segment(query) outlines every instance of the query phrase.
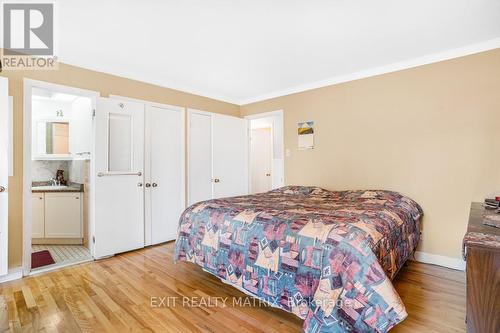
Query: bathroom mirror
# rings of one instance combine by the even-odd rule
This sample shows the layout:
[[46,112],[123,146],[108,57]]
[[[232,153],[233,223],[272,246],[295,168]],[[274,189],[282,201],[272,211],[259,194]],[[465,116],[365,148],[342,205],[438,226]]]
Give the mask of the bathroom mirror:
[[34,129],[33,137],[34,141],[34,159],[63,159],[71,157],[70,150],[70,125],[69,121],[59,120],[38,120]]

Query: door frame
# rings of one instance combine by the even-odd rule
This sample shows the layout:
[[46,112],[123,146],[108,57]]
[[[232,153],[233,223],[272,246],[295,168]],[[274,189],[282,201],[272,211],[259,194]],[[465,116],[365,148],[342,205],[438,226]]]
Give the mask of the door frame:
[[5,77],[1,77],[0,82],[3,91],[5,88],[5,95],[2,97],[0,109],[0,134],[1,138],[0,149],[6,156],[5,160],[3,156],[0,156],[3,160],[2,164],[3,174],[6,178],[1,180],[0,186],[2,186],[3,193],[1,193],[3,203],[1,209],[3,210],[0,214],[2,215],[0,223],[0,281],[9,277],[9,222],[9,178],[11,175],[11,162],[12,158],[11,151],[12,144],[11,129],[11,124],[12,117],[11,110],[11,106],[9,94],[9,79]]
[[[253,120],[277,116],[280,118],[282,133],[280,140],[281,140],[282,154],[283,157],[280,166],[282,177],[283,178],[281,186],[283,186],[286,184],[285,177],[285,157],[284,136],[285,132],[284,125],[284,113],[282,109],[278,110],[248,115],[243,118],[248,119],[248,176],[248,185],[249,191],[251,188],[251,129],[251,120]],[[272,139],[273,147],[272,146],[273,157],[271,163],[271,171],[273,177],[275,172],[274,163],[274,145],[275,141],[274,136],[275,130],[274,126],[271,126]]]
[[[178,106],[153,102],[141,99],[132,98],[118,95],[114,95],[110,94],[108,98],[113,98],[128,101],[136,102],[144,104],[145,116],[145,136],[147,136],[147,131],[149,130],[147,109],[148,106],[175,111],[181,112],[181,130],[182,134],[181,149],[181,201],[182,211],[186,208],[187,197],[186,192],[186,152],[187,148],[186,143],[186,108]],[[152,245],[151,235],[152,223],[148,210],[146,209],[148,200],[151,200],[150,196],[145,192],[144,198],[145,202],[145,211],[144,238],[145,246],[149,246]],[[148,173],[146,170],[147,163],[146,158],[150,153],[150,146],[146,144],[147,142],[146,137],[144,141],[145,146],[144,149],[145,162],[144,169],[144,176]]]
[[[85,97],[89,97],[92,101],[92,107],[95,111],[97,98],[100,97],[100,92],[42,81],[24,78],[23,81],[23,247],[22,268],[23,276],[29,275],[31,271],[31,253],[32,207],[31,197],[32,169],[31,167],[32,157],[32,89],[35,88],[56,90],[61,92]],[[94,235],[94,225],[95,221],[94,210],[95,203],[94,182],[94,169],[95,165],[94,158],[91,157],[89,180],[90,185],[89,194],[89,205],[88,238],[89,246],[92,258],[94,257],[94,248],[91,235]],[[95,127],[93,122],[92,129],[92,133],[91,156],[93,157],[95,149],[94,144],[94,133]]]

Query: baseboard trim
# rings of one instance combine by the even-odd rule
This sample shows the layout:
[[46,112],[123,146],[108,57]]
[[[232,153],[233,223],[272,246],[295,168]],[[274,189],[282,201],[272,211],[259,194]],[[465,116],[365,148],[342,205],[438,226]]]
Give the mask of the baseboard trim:
[[465,261],[460,258],[455,258],[438,255],[419,251],[415,251],[415,261],[423,263],[436,265],[458,270],[465,271]]
[[8,274],[4,276],[0,276],[0,283],[8,282],[11,281],[15,280],[20,279],[23,277],[22,267],[17,267],[8,270]]

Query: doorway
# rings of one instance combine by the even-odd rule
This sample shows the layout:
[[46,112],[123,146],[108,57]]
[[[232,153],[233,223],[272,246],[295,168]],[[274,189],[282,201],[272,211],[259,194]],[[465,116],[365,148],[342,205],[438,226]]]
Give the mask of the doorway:
[[93,226],[93,197],[92,178],[94,161],[93,136],[93,114],[98,93],[71,87],[32,80],[24,80],[24,171],[23,212],[24,216],[23,227],[23,275],[33,274],[48,271],[83,262],[93,260],[92,232]]
[[249,187],[251,194],[264,192],[284,186],[284,168],[283,111],[277,111],[269,112],[247,116],[249,129]]
[[251,182],[250,187],[252,193],[259,193],[266,192],[272,189],[272,180],[271,176],[272,172],[273,145],[272,136],[272,127],[266,127],[255,127],[251,128],[250,160],[251,166]]

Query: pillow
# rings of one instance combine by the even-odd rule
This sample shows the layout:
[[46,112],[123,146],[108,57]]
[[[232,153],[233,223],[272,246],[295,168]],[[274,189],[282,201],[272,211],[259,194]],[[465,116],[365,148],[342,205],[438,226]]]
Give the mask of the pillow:
[[298,195],[310,195],[319,194],[326,191],[326,190],[319,187],[313,186],[286,186],[273,190],[273,192],[277,192],[285,194]]

